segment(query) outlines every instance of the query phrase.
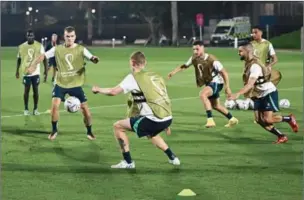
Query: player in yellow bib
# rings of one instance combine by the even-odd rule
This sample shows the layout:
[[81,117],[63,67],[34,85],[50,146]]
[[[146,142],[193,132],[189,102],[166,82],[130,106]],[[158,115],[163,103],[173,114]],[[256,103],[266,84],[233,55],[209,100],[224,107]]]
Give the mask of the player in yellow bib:
[[[36,64],[35,69],[30,75],[26,73],[27,68],[31,65],[33,61],[41,55],[45,53],[44,49],[42,44],[35,40],[35,36],[33,30],[28,30],[26,34],[27,41],[20,45],[19,44],[18,50],[17,61],[16,78],[19,79],[20,75],[20,67],[23,78],[24,90],[24,96],[23,94],[25,110],[24,111],[24,115],[30,115],[29,108],[28,109],[29,93],[32,85],[33,91],[33,98],[34,102],[33,115],[39,115],[38,108],[39,94],[40,72],[40,62]],[[44,59],[44,81],[46,81],[47,75],[47,59]]]
[[266,67],[258,58],[254,56],[254,48],[252,44],[250,44],[239,47],[239,56],[245,63],[243,75],[243,79],[244,87],[236,93],[229,96],[229,100],[236,100],[241,95],[245,95],[245,97],[250,98],[254,101],[254,109],[255,119],[258,124],[266,130],[271,133],[277,136],[277,141],[275,141],[276,144],[288,142],[287,136],[277,129],[274,125],[274,123],[279,123],[284,122],[288,123],[294,132],[298,132],[298,125],[294,115],[283,116],[281,115],[274,115],[274,113],[279,111],[278,98],[278,92],[276,86],[271,82],[270,77],[271,72],[270,68]]
[[125,78],[119,85],[113,88],[100,88],[95,85],[92,89],[93,93],[98,93],[110,96],[114,96],[123,93],[131,93],[132,97],[133,105],[130,118],[117,121],[114,125],[114,133],[122,152],[124,160],[117,164],[110,167],[113,168],[135,168],[135,163],[132,159],[130,154],[129,141],[125,131],[131,131],[136,132],[139,138],[144,137],[149,138],[154,145],[165,152],[169,159],[169,163],[175,165],[180,165],[180,160],[176,157],[160,135],[159,133],[169,128],[172,122],[171,104],[163,78],[157,74],[153,72],[145,70],[146,60],[145,55],[141,52],[135,52],[131,55],[130,64],[132,72],[128,75]]
[[250,43],[253,45],[254,49],[254,55],[258,57],[265,66],[270,68],[271,70],[271,82],[276,86],[278,85],[281,80],[282,76],[280,71],[273,69],[273,67],[277,62],[278,60],[274,49],[272,43],[267,40],[261,37],[263,33],[262,30],[259,26],[256,26],[252,28],[252,33],[253,41]]
[[92,118],[88,106],[86,97],[82,88],[85,82],[85,71],[84,67],[85,59],[90,59],[95,65],[99,61],[98,57],[92,55],[86,48],[81,45],[75,43],[76,36],[74,28],[69,26],[64,29],[64,36],[65,42],[63,45],[59,45],[55,46],[48,51],[37,59],[28,71],[30,74],[35,68],[35,64],[38,63],[46,57],[48,59],[55,56],[57,67],[56,83],[53,89],[52,96],[53,97],[52,102],[51,114],[52,116],[52,131],[48,138],[51,140],[55,139],[58,133],[57,124],[59,117],[59,108],[61,101],[64,101],[66,94],[77,97],[81,103],[81,108],[84,118],[84,122],[87,129],[87,138],[91,140],[96,139],[92,132]]
[[207,128],[215,127],[216,125],[212,115],[212,108],[216,110],[225,116],[228,120],[228,124],[225,125],[225,127],[231,127],[238,124],[238,120],[234,117],[232,115],[225,107],[221,105],[220,100],[220,93],[224,86],[225,88],[225,92],[227,95],[231,93],[230,89],[228,73],[222,65],[220,61],[210,54],[205,53],[204,47],[202,41],[195,41],[193,44],[193,54],[187,62],[181,66],[178,67],[168,74],[169,79],[178,72],[187,69],[192,65],[194,66],[195,72],[197,88],[198,87],[206,86],[202,90],[200,94],[201,101],[203,102],[206,111],[207,117],[207,122],[205,126]]

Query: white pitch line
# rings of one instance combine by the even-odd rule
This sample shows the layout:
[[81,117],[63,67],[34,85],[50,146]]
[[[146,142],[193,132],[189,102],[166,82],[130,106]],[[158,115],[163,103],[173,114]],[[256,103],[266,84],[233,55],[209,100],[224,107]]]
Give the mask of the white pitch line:
[[[94,109],[104,108],[121,107],[126,106],[126,104],[117,104],[115,105],[109,105],[97,106],[88,108],[91,110]],[[172,101],[185,100],[198,98],[198,96],[194,97],[190,97],[178,98],[174,98],[170,100]],[[5,118],[20,117],[24,116],[23,114],[19,114],[17,115],[1,116],[1,119]],[[40,115],[49,114],[50,114],[49,110],[46,111],[41,113],[40,114]],[[62,110],[58,111],[61,112],[66,112],[68,111]]]

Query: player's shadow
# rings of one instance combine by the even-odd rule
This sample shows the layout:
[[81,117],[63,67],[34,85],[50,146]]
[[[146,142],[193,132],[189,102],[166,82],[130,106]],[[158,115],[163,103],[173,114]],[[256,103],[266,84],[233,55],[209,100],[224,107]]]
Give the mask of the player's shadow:
[[6,133],[16,135],[30,137],[37,138],[41,138],[42,137],[38,135],[42,135],[49,134],[49,132],[44,130],[27,129],[22,129],[14,127],[8,126],[2,126],[1,129],[3,133]]
[[[158,168],[148,168],[144,167],[139,169],[111,169],[108,165],[105,169],[101,164],[93,166],[84,166],[66,165],[62,166],[54,165],[31,165],[27,164],[7,163],[3,163],[2,166],[2,171],[17,172],[30,172],[55,173],[64,173],[64,174],[68,173],[93,174],[129,174],[154,174],[163,175],[167,173],[177,173],[184,172],[189,173],[193,172],[193,169],[180,169],[172,167],[171,169],[164,169],[160,167]],[[199,169],[195,169],[196,173],[200,170],[203,174],[203,170]]]

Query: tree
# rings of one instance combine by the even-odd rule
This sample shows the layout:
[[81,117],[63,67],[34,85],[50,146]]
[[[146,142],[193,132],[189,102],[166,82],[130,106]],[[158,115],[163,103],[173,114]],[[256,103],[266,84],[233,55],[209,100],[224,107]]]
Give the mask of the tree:
[[166,9],[169,9],[169,6],[168,2],[147,2],[144,1],[140,2],[126,2],[126,6],[125,7],[129,12],[134,14],[138,16],[146,22],[148,23],[150,31],[150,35],[152,39],[152,44],[156,45],[157,43],[157,31],[161,24],[161,16],[165,13]]
[[172,45],[178,45],[178,13],[177,2],[175,1],[171,1],[171,11],[172,27]]

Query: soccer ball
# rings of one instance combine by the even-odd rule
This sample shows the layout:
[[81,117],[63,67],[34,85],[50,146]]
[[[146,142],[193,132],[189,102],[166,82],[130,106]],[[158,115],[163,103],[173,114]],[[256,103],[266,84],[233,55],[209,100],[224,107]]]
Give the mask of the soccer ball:
[[283,108],[289,108],[290,107],[290,103],[288,99],[281,99],[279,103],[280,107]]
[[224,104],[224,106],[228,109],[234,109],[236,105],[235,101],[231,100],[226,100]]
[[71,113],[76,113],[80,108],[81,103],[79,99],[73,96],[71,96],[67,98],[64,103],[65,110],[66,110]]
[[236,99],[236,107],[241,110],[248,110],[249,106],[249,102],[247,101],[238,99],[237,101]]
[[246,101],[248,103],[249,107],[248,109],[253,110],[254,108],[254,103],[252,99],[248,98],[244,101]]

